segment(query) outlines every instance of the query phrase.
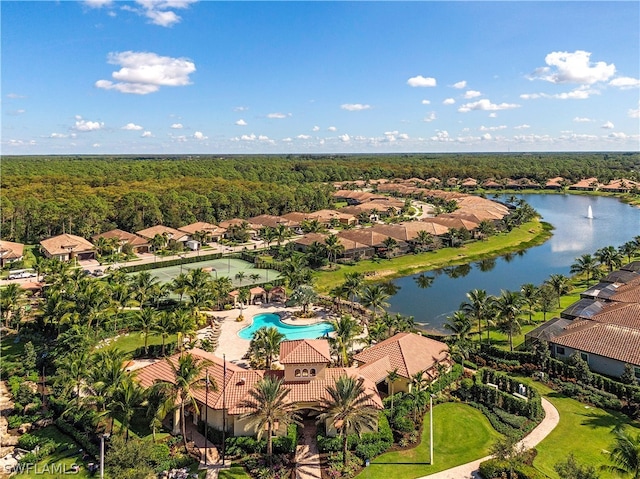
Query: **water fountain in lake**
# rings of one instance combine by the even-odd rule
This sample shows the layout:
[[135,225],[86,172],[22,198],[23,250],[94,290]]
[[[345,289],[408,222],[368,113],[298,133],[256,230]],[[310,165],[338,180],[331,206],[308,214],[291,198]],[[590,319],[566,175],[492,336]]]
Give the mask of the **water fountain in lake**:
[[588,207],[587,218],[589,219],[593,219],[593,214],[592,207],[590,204]]

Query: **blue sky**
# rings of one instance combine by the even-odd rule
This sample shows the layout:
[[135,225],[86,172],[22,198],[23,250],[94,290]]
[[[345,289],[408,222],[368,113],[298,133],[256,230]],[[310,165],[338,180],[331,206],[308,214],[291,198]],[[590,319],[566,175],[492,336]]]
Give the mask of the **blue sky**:
[[638,150],[640,142],[640,2],[219,2],[184,0],[144,0],[129,2],[94,0],[83,2],[1,2],[2,52],[2,154],[160,154],[553,151]]

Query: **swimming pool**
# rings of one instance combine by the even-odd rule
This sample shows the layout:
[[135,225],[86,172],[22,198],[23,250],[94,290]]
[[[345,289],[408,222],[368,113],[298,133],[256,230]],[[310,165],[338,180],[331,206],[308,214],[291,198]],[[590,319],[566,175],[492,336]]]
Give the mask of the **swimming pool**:
[[255,332],[262,327],[275,327],[283,334],[287,340],[306,339],[314,339],[323,337],[334,330],[330,323],[322,322],[310,325],[291,325],[283,323],[277,314],[269,313],[265,313],[253,316],[253,323],[249,326],[239,331],[238,334],[242,339],[251,340]]

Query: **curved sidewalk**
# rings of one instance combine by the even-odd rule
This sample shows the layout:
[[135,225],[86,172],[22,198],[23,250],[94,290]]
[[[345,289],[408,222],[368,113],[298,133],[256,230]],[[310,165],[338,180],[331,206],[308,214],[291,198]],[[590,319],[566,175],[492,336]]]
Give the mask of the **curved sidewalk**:
[[[532,448],[542,441],[559,423],[559,414],[556,408],[546,399],[542,397],[542,405],[545,412],[545,417],[541,423],[518,444],[522,444],[527,448]],[[480,459],[446,470],[419,478],[422,479],[475,479],[480,478],[478,472],[479,464],[491,458],[491,456],[487,456]]]

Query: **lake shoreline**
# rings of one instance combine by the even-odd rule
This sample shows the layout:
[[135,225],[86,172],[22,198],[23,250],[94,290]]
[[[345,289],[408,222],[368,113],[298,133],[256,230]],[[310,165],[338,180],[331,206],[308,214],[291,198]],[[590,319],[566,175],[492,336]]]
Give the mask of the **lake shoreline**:
[[[455,266],[485,259],[491,259],[506,254],[524,250],[542,244],[552,236],[553,225],[537,219],[515,228],[510,232],[490,237],[486,240],[475,241],[458,248],[445,248],[431,252],[406,255],[390,259],[374,259],[361,261],[354,266],[342,265],[335,271],[318,273],[317,280],[317,288],[319,292],[326,293],[341,283],[346,272],[358,272],[369,273],[364,279],[368,282],[386,281],[450,266]],[[412,258],[409,266],[407,258]]]

